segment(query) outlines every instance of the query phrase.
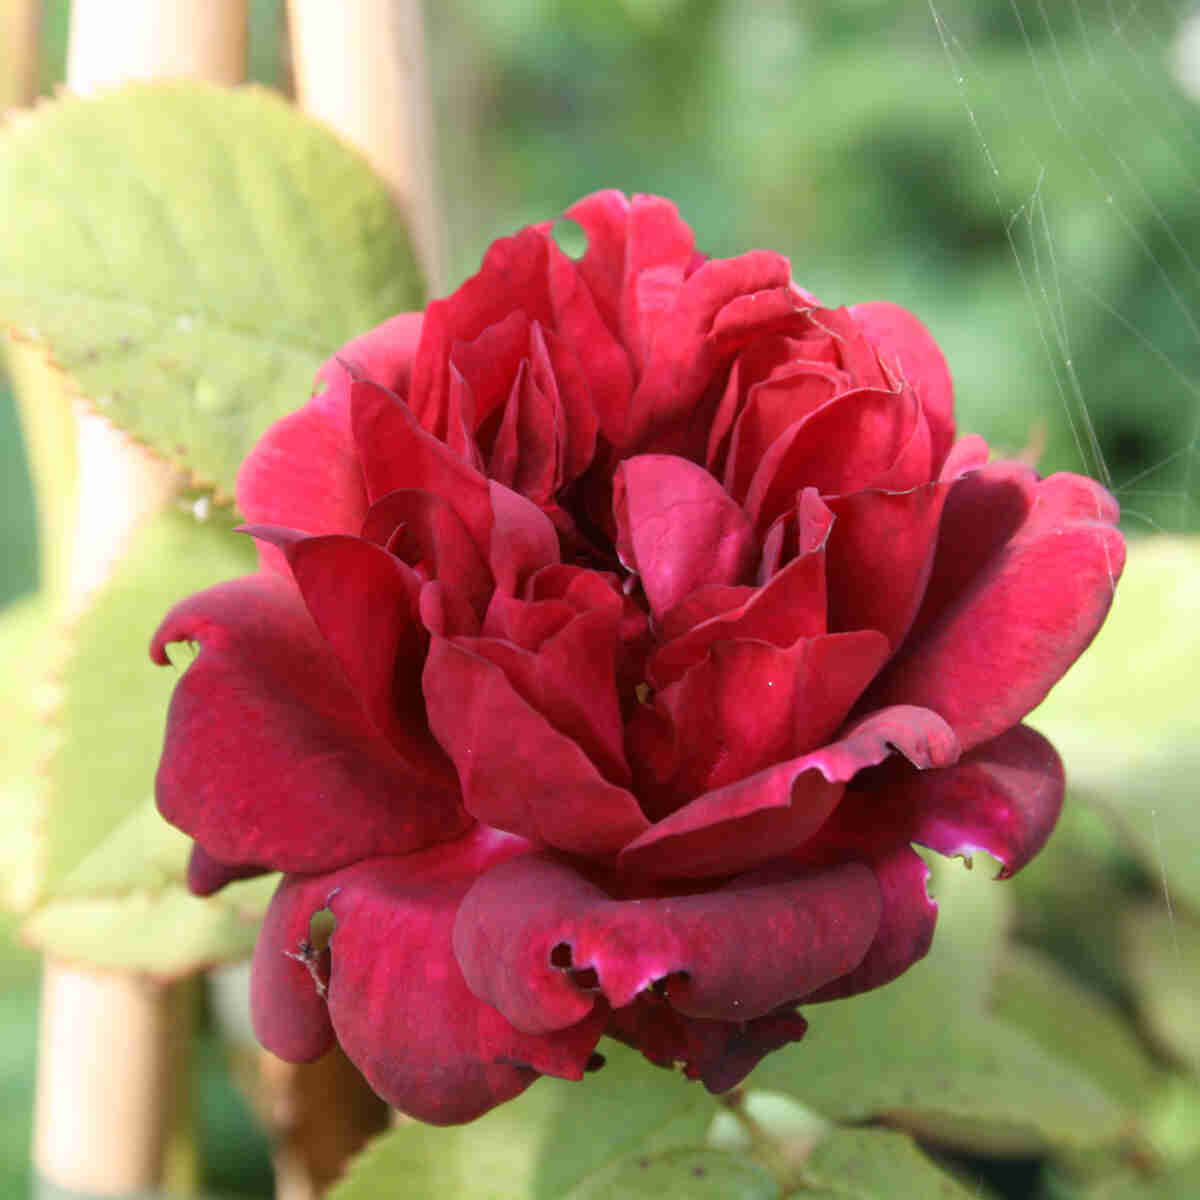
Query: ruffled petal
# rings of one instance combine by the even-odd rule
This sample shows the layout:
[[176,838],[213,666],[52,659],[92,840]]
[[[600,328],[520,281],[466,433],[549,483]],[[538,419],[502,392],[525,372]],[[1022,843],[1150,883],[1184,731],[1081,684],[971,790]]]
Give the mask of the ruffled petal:
[[843,785],[864,769],[877,765],[896,750],[920,768],[945,765],[957,759],[957,744],[949,727],[934,713],[914,708],[883,710],[836,742],[708,792],[656,823],[620,854],[620,869],[641,876],[700,878],[729,874],[762,864],[802,847],[826,822],[842,795]]
[[652,613],[659,618],[701,586],[740,583],[752,569],[756,548],[746,515],[707,471],[695,464],[672,455],[641,455],[623,461],[616,471],[613,507],[618,529],[617,549],[628,568],[639,573]]
[[474,885],[460,906],[454,932],[454,951],[472,992],[496,1007],[519,1029],[541,1032],[570,1027],[602,996],[616,1010],[630,1005],[641,994],[665,981],[671,1008],[686,1016],[712,1020],[753,1020],[855,968],[874,938],[880,915],[879,891],[872,871],[854,862],[817,871],[733,881],[719,890],[694,895],[616,901],[565,863],[540,855],[533,855],[493,868]]
[[452,774],[442,765],[406,760],[371,724],[291,581],[264,573],[223,584],[188,598],[170,611],[152,641],[151,655],[161,666],[169,663],[165,646],[178,641],[198,642],[201,650],[175,687],[168,715],[165,745],[155,787],[162,815],[196,839],[212,857],[232,866],[251,864],[289,871],[322,872],[369,855],[403,853],[457,836],[469,822],[458,800]]
[[938,912],[937,905],[927,892],[929,869],[922,859],[907,845],[895,845],[872,854],[860,843],[845,849],[859,861],[868,860],[876,878],[882,901],[880,922],[876,936],[860,963],[850,972],[803,997],[801,1002],[807,1004],[847,997],[871,990],[892,981],[925,956],[931,946]]
[[354,378],[372,380],[387,389],[402,395],[407,393],[416,352],[420,341],[425,313],[411,312],[393,316],[367,332],[349,341],[321,367],[316,379],[331,389]]
[[932,434],[934,463],[940,466],[954,440],[953,385],[949,369],[939,347],[926,327],[910,312],[890,302],[869,302],[850,307],[849,311],[890,370],[914,389],[922,405]]
[[[379,1095],[401,1110],[433,1125],[468,1121],[519,1093],[541,1073],[579,1080],[586,1068],[609,1014],[598,1004],[571,1027],[534,1037],[514,1029],[494,1007],[481,1001],[468,989],[452,952],[451,935],[460,900],[479,874],[529,849],[522,841],[480,829],[455,843],[411,857],[371,860],[319,879],[302,881],[286,905],[288,920],[270,923],[261,940],[254,967],[255,1023],[266,1045],[307,1048],[298,1033],[310,1033],[324,1004],[308,963],[307,927],[312,914],[328,906],[337,922],[327,953],[328,1017],[344,1050]],[[278,1024],[301,1027],[282,1036]]]
[[425,667],[423,685],[431,729],[456,766],[467,811],[489,825],[587,857],[612,855],[649,825],[632,793],[607,781],[577,742],[561,733],[521,696],[500,667],[463,647],[435,637]]
[[498,588],[510,595],[517,595],[531,575],[542,568],[559,563],[559,543],[553,524],[541,509],[528,500],[493,480],[488,480],[487,487],[491,516],[487,557],[489,566]]
[[[1124,561],[1124,541],[1115,526],[1117,504],[1093,481],[1064,473],[1039,482],[1024,494],[990,466],[967,476],[956,485],[946,509],[927,603],[944,605],[931,620],[918,616],[918,629],[865,698],[864,705],[915,704],[938,711],[954,728],[965,750],[999,735],[1031,711],[1088,645],[1107,614]],[[979,566],[952,600],[945,586],[946,575],[961,575],[955,563],[941,564],[974,536],[985,546],[994,546],[1014,514],[1006,513],[975,531],[963,519],[980,508],[976,495],[994,491],[999,478],[1015,492],[1014,506],[1027,496],[1029,505],[1020,527],[983,560],[968,549],[963,553]]]

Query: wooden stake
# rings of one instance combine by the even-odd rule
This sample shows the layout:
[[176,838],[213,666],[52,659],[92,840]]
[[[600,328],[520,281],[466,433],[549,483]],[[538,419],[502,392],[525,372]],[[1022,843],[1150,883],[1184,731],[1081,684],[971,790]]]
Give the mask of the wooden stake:
[[[138,977],[91,971],[49,960],[44,965],[34,1143],[34,1166],[50,1183],[87,1193],[129,1193],[156,1188],[161,1181],[172,1085],[172,1019],[167,986]],[[68,86],[79,93],[131,79],[187,75],[229,84],[245,78],[246,0],[85,0],[74,1],[68,56]],[[162,507],[176,486],[172,471],[81,405],[76,409],[77,509],[64,606],[68,617],[82,611],[90,594],[106,579],[139,526]]]
[[433,119],[425,44],[424,21],[421,0],[346,0],[338,4],[322,0],[287,0],[296,96],[301,108],[326,123],[361,150],[390,186],[412,223],[415,247],[432,296],[439,294],[442,283],[442,229],[437,207],[433,145]]
[[39,30],[40,0],[0,0],[0,112],[7,108],[29,105],[37,95],[39,83]]

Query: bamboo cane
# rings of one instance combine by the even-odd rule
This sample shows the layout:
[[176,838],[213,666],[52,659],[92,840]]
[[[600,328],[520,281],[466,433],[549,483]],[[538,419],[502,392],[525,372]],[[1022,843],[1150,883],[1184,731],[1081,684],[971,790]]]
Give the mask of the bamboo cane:
[[[49,959],[44,966],[34,1142],[34,1166],[49,1183],[91,1194],[119,1194],[154,1188],[161,1180],[169,1107],[172,1018],[167,987],[132,975],[88,971]],[[246,0],[125,0],[117,6],[106,0],[74,0],[68,54],[68,86],[79,93],[131,79],[189,75],[232,84],[245,76]],[[92,591],[106,579],[139,526],[165,503],[175,486],[171,471],[83,407],[76,409],[77,509],[65,603],[68,616],[80,612]]]
[[425,47],[424,16],[421,0],[349,0],[335,4],[322,0],[287,0],[296,96],[301,108],[326,123],[361,150],[391,188],[410,219],[416,248],[431,295],[438,294],[443,281],[442,231],[436,197],[432,107]]

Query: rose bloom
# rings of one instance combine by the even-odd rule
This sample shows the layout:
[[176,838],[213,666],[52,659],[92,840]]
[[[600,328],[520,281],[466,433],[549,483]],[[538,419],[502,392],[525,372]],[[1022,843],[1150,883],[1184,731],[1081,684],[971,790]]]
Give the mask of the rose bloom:
[[[283,1059],[311,1061],[338,1043],[385,1100],[427,1122],[465,1122],[520,1092],[542,1073],[572,1079],[602,1064],[596,1043],[610,1035],[719,1092],[736,1085],[762,1056],[804,1035],[797,1007],[855,994],[893,980],[927,952],[937,915],[914,842],[952,856],[986,850],[1016,872],[1045,842],[1063,801],[1063,768],[1048,741],[1019,723],[1090,642],[1107,611],[1124,558],[1115,501],[1090,479],[989,459],[980,437],[955,438],[950,375],[933,338],[913,315],[886,302],[830,310],[792,283],[789,261],[768,251],[708,261],[669,202],[603,191],[566,213],[588,234],[582,259],[565,256],[545,224],[498,241],[459,291],[353,340],[321,369],[313,398],[266,433],[240,470],[236,498],[260,547],[260,571],[182,600],[152,640],[157,663],[173,641],[200,645],[173,694],[156,791],[161,812],[195,839],[189,883],[201,895],[265,869],[285,872],[257,942],[250,1000],[258,1038]],[[336,926],[328,946],[317,946],[309,921],[328,908]]]

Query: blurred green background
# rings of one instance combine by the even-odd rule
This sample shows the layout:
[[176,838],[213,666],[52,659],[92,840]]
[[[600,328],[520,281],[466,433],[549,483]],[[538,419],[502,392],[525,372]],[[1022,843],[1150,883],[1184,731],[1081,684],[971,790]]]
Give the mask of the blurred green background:
[[[886,297],[918,313],[942,343],[957,381],[960,429],[983,433],[1001,452],[1037,454],[1042,470],[1074,469],[1102,478],[1119,495],[1128,531],[1196,531],[1200,486],[1200,272],[1189,248],[1200,244],[1200,110],[1180,82],[1185,9],[1170,2],[1116,6],[1109,0],[1075,0],[1049,9],[1041,0],[807,0],[504,0],[451,0],[427,7],[440,140],[439,186],[446,220],[450,286],[472,272],[491,239],[556,213],[601,186],[660,193],[674,199],[708,254],[727,255],[760,245],[789,254],[797,281],[832,305]],[[0,1102],[9,1114],[0,1132],[0,1195],[25,1192],[36,1000],[35,963],[4,927],[0,972]],[[0,381],[0,606],[36,585],[33,496],[9,391]],[[201,1081],[227,1162],[211,1182],[230,1192],[265,1194],[262,1145],[231,1137],[244,1126],[227,1082]],[[254,0],[250,67],[256,80],[287,88],[280,3]],[[64,75],[68,3],[46,4],[44,88],[51,92]]]

